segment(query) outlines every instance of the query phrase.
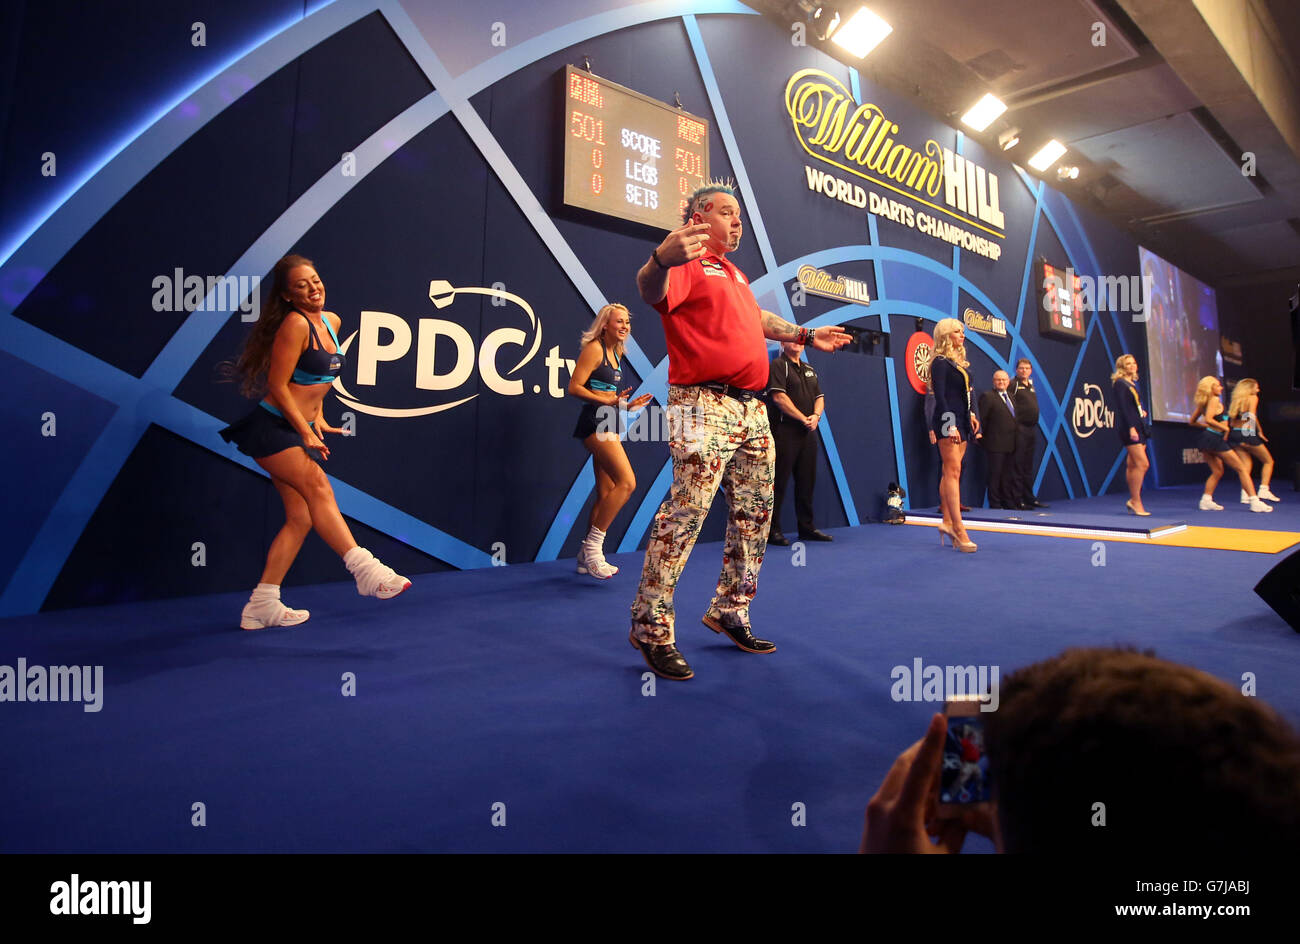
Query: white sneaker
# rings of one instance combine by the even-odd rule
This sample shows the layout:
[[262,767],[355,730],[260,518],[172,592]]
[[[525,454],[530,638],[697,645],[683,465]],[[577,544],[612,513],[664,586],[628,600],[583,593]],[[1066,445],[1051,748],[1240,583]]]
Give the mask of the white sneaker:
[[1274,494],[1268,486],[1261,486],[1257,491],[1257,496],[1261,499],[1273,502],[1280,502],[1280,499]]
[[1244,504],[1249,504],[1251,500],[1249,496],[1244,489],[1240,489],[1240,502]]
[[600,553],[592,554],[590,548],[584,544],[580,548],[577,560],[577,573],[585,575],[589,575],[599,579],[609,579],[618,572],[616,568],[606,562]]
[[244,630],[255,630],[279,626],[294,626],[309,620],[309,611],[291,609],[278,600],[260,604],[246,603],[241,615],[240,628]]
[[1250,511],[1255,512],[1272,512],[1273,508],[1261,500],[1257,496],[1250,502]]
[[1200,500],[1199,509],[1203,511],[1219,511],[1223,510],[1223,506],[1214,502],[1211,496],[1207,494],[1203,494]]
[[[366,548],[353,548],[345,558],[345,563],[355,579],[359,595],[375,597],[379,599],[389,599],[398,595],[411,586],[409,579],[397,574],[376,558]],[[348,557],[353,557],[352,563],[348,564]]]

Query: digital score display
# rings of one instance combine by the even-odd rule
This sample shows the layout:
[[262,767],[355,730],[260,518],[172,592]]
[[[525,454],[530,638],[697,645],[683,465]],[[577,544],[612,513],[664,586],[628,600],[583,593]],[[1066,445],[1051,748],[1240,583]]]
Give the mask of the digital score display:
[[709,124],[706,120],[569,65],[564,73],[564,204],[666,230],[678,228],[686,198],[709,177]]
[[1068,341],[1082,341],[1086,334],[1085,311],[1082,303],[1080,278],[1072,270],[1055,267],[1043,259],[1039,259],[1039,285],[1044,288],[1039,307],[1039,323],[1040,335]]

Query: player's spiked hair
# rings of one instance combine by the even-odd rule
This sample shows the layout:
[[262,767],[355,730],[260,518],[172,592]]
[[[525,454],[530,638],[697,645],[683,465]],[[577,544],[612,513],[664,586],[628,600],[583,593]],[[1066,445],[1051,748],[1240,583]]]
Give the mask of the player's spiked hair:
[[707,196],[717,193],[724,193],[736,198],[736,186],[734,181],[718,178],[703,182],[687,199],[683,211],[683,223],[688,222],[694,213],[700,209],[702,200]]

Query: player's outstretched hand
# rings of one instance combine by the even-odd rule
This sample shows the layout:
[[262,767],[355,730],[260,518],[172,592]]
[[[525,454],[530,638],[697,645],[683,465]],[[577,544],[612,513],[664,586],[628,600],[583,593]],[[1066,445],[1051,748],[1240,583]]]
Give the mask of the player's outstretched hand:
[[687,223],[670,233],[655,251],[660,263],[669,267],[676,267],[703,256],[706,251],[707,235],[711,227],[708,223]]
[[844,332],[842,326],[823,326],[816,329],[811,342],[812,346],[819,350],[833,352],[847,344],[852,340],[852,336]]

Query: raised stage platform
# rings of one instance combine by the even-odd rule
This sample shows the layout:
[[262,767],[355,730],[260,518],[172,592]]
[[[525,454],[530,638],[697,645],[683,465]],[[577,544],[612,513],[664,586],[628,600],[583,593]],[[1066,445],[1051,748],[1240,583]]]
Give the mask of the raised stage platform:
[[[1128,495],[1111,495],[1050,503],[1051,508],[1020,511],[974,507],[962,517],[968,531],[1013,533],[1051,537],[1147,542],[1167,547],[1187,547],[1275,554],[1300,544],[1300,530],[1294,530],[1300,518],[1300,508],[1289,514],[1285,500],[1278,503],[1272,513],[1252,512],[1237,500],[1240,491],[1224,489],[1220,487],[1218,496],[1223,512],[1200,511],[1197,505],[1201,492],[1200,487],[1144,491],[1143,500],[1150,517],[1135,516],[1124,506]],[[943,519],[937,509],[920,509],[906,512],[908,524],[934,527]]]

